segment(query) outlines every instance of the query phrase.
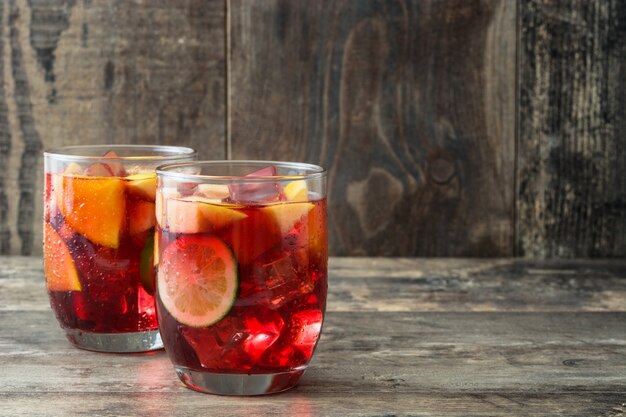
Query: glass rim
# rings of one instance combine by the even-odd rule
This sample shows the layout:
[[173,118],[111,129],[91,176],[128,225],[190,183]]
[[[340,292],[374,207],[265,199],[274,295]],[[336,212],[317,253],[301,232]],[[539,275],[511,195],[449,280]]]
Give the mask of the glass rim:
[[[275,161],[265,160],[205,160],[201,161],[194,161],[166,164],[156,167],[157,176],[161,176],[169,178],[194,182],[240,183],[250,183],[303,180],[322,178],[327,175],[327,170],[320,166],[313,164],[301,162]],[[248,177],[244,175],[219,175],[197,174],[171,171],[180,168],[199,166],[219,166],[222,165],[257,165],[261,167],[272,165],[277,167],[299,169],[307,169],[311,171],[302,174],[290,175],[262,176]]]
[[[95,144],[93,145],[78,145],[66,146],[48,149],[43,152],[45,157],[51,157],[58,160],[64,161],[81,162],[79,161],[99,162],[103,161],[107,162],[118,161],[167,161],[193,157],[197,156],[197,151],[193,148],[181,146],[161,145],[133,144]],[[84,155],[67,153],[70,151],[79,151],[100,148],[106,151],[127,150],[131,149],[157,152],[163,152],[163,154],[104,157],[101,155]]]

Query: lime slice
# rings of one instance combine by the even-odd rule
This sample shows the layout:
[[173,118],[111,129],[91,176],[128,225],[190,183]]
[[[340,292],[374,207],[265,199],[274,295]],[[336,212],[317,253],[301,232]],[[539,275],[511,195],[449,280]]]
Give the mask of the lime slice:
[[194,327],[204,327],[209,326],[221,320],[231,309],[237,296],[238,284],[237,262],[231,250],[221,239],[213,237],[205,237],[190,236],[180,238],[170,244],[165,250],[158,269],[157,284],[160,299],[167,311],[180,323]]
[[154,294],[154,245],[155,241],[154,236],[154,231],[152,231],[147,237],[141,253],[140,264],[140,277],[142,285],[148,294]]

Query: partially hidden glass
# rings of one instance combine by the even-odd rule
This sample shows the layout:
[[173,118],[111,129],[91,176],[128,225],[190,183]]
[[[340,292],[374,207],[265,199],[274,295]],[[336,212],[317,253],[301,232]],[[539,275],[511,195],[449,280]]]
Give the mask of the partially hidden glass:
[[105,352],[142,352],[163,348],[155,312],[153,252],[155,219],[156,167],[166,163],[195,160],[196,154],[193,149],[180,147],[137,145],[66,146],[45,152],[44,267],[47,287],[52,308],[69,341],[79,348]]
[[297,163],[246,161],[211,161],[167,166],[158,168],[156,255],[157,262],[157,312],[164,345],[179,377],[189,388],[204,392],[228,395],[257,395],[283,391],[295,386],[307,367],[320,336],[325,311],[327,290],[327,233],[326,172],[319,166]]

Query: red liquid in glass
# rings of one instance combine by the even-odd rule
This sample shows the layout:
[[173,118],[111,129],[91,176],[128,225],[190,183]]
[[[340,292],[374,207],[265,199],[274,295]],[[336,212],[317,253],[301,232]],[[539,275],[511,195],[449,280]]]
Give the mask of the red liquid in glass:
[[[231,248],[236,259],[239,275],[239,289],[231,309],[221,320],[209,326],[196,328],[180,323],[168,311],[158,296],[157,307],[162,338],[171,361],[176,365],[202,372],[229,373],[268,373],[288,371],[305,365],[309,362],[320,335],[325,308],[327,283],[326,200],[309,201],[314,207],[286,233],[281,233],[274,220],[263,210],[263,205],[247,205],[236,209],[246,214],[246,218],[214,233],[177,234],[158,228],[157,237],[161,260],[168,245],[181,244],[188,240],[219,238]],[[168,258],[167,262],[177,262]]]
[[[143,287],[139,272],[141,256],[148,236],[153,232],[153,228],[139,232],[129,233],[130,223],[136,220],[130,218],[132,208],[142,204],[148,207],[155,202],[147,201],[129,192],[125,192],[123,201],[125,221],[119,237],[119,246],[114,248],[92,242],[69,225],[56,203],[60,191],[53,188],[53,174],[47,174],[45,185],[45,220],[58,234],[68,249],[77,272],[81,287],[80,291],[49,291],[51,306],[62,327],[96,333],[121,333],[154,330],[158,328],[154,301],[154,297]],[[71,177],[65,177],[70,185],[66,187],[63,198],[71,200]],[[107,211],[92,214],[101,219],[107,216]],[[111,179],[94,177],[88,181],[106,181]],[[85,181],[85,176],[79,180]]]

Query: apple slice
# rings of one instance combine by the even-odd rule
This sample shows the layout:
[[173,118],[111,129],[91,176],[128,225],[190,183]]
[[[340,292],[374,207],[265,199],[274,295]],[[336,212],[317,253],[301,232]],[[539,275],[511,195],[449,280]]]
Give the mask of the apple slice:
[[211,184],[205,183],[203,184],[198,184],[194,195],[204,197],[211,200],[222,201],[230,196],[230,191],[228,185],[224,184]]
[[166,223],[165,214],[165,207],[164,202],[170,199],[178,199],[183,197],[177,190],[177,188],[171,187],[161,188],[159,192],[156,194],[155,201],[155,208],[156,222],[161,228],[165,228]]
[[165,216],[166,228],[173,233],[196,233],[211,232],[222,228],[247,217],[247,215],[231,207],[216,204],[212,201],[198,196],[190,196],[178,199],[166,199],[166,205]]
[[65,167],[64,174],[71,175],[81,175],[84,173],[82,168],[79,164],[72,162],[66,168]]
[[152,173],[145,173],[141,174],[136,174],[125,177],[127,191],[131,194],[148,201],[155,201],[157,182],[156,174]]
[[92,242],[100,245],[115,248],[119,247],[119,237],[124,224],[125,216],[125,203],[124,184],[122,180],[116,177],[91,177],[56,175],[53,181],[55,188],[56,203],[67,224],[73,229],[84,236]]
[[53,291],[81,291],[81,285],[79,279],[77,270],[68,248],[62,238],[50,224],[44,223],[44,270],[48,290]]
[[283,236],[287,234],[300,222],[304,220],[309,211],[313,208],[314,204],[312,203],[292,202],[294,203],[285,203],[272,205],[264,207],[261,210],[273,219],[278,226]]
[[284,193],[287,201],[295,201],[299,202],[308,201],[308,190],[307,185],[305,180],[297,180],[291,182],[286,186],[284,188]]
[[136,235],[152,229],[156,225],[155,210],[155,203],[139,200],[128,202],[128,230],[130,235]]

